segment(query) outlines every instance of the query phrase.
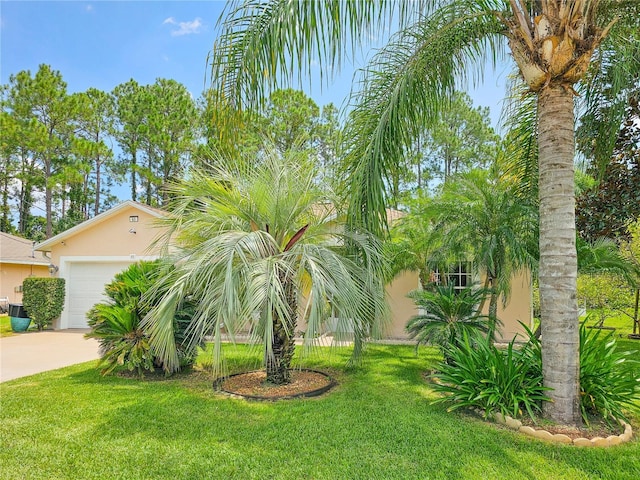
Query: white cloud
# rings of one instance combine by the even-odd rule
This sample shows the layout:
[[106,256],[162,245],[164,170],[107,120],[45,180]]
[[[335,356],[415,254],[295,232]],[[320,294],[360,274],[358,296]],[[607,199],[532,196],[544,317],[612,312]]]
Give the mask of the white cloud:
[[203,25],[201,18],[196,18],[192,21],[180,22],[176,21],[174,17],[169,17],[163,21],[163,25],[168,24],[178,26],[170,32],[172,36],[179,36],[193,34],[197,34],[201,32]]
[[85,7],[85,11],[91,13],[89,12],[93,12],[94,8],[92,4],[87,4]]

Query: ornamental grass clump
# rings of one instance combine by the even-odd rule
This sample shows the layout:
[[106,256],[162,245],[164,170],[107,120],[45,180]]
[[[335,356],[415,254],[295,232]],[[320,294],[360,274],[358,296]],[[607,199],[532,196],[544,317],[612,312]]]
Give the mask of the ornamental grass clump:
[[[437,391],[447,394],[434,403],[449,403],[449,411],[461,408],[475,408],[483,410],[486,416],[490,417],[497,412],[519,418],[526,413],[535,423],[535,415],[542,412],[542,402],[550,400],[544,393],[551,389],[543,386],[540,342],[527,327],[528,341],[518,348],[512,340],[505,349],[500,349],[490,342],[474,340],[465,334],[462,342],[447,347],[447,361],[440,362],[438,373],[434,375],[438,380],[434,387]],[[621,420],[628,420],[624,409],[640,411],[637,401],[640,396],[640,362],[637,358],[637,352],[622,351],[617,348],[614,332],[587,328],[584,321],[580,327],[580,404],[582,420],[588,426],[593,419],[602,419],[611,426]]]
[[511,341],[505,349],[497,348],[491,341],[473,341],[466,333],[461,342],[448,348],[447,353],[448,362],[442,362],[439,366],[439,371],[435,376],[438,381],[434,386],[437,391],[447,394],[434,403],[449,403],[449,411],[461,408],[474,408],[481,409],[486,417],[491,417],[497,412],[514,417],[521,417],[525,411],[533,420],[542,410],[542,402],[549,399],[544,392],[550,389],[542,385],[542,373],[540,359],[540,343],[529,330],[529,341],[519,349],[515,347],[515,340]]
[[610,424],[620,420],[629,420],[622,409],[626,408],[640,411],[637,401],[640,396],[640,362],[638,358],[638,352],[620,351],[617,347],[616,339],[613,330],[603,334],[604,330],[593,328],[587,328],[584,321],[580,328],[580,384],[581,388],[580,403],[582,417],[587,426],[593,417],[600,417]]

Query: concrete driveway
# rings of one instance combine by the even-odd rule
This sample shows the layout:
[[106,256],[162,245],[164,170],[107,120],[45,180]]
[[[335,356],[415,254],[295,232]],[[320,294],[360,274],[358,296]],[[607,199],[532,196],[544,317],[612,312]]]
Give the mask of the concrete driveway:
[[70,330],[50,331],[21,333],[6,337],[0,338],[0,382],[1,382],[92,360],[99,358],[97,341],[93,339],[85,339],[84,334],[89,330],[71,329]]

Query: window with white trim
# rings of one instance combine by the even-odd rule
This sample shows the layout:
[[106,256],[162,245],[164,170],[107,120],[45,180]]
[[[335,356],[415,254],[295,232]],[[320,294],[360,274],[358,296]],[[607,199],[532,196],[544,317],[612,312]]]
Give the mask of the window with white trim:
[[437,268],[432,272],[430,281],[438,285],[453,285],[455,290],[462,290],[472,285],[473,285],[473,277],[472,262],[457,262],[449,267],[446,273],[441,274]]

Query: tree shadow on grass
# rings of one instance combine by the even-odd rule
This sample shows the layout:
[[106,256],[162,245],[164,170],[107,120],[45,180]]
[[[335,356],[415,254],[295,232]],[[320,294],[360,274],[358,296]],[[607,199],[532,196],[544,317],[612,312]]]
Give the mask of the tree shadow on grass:
[[90,363],[72,367],[53,376],[44,375],[28,396],[38,395],[48,389],[63,391],[57,399],[43,397],[43,403],[57,401],[48,412],[49,427],[55,434],[61,416],[73,417],[63,427],[78,432],[60,431],[53,436],[62,439],[55,445],[58,454],[79,466],[109,451],[94,477],[163,478],[440,478],[587,478],[636,479],[640,470],[640,446],[637,442],[608,449],[581,449],[569,446],[551,445],[489,425],[476,418],[457,413],[447,413],[445,407],[430,405],[421,392],[429,387],[421,381],[420,372],[426,362],[410,348],[374,347],[369,351],[363,366],[351,372],[338,369],[342,385],[327,397],[264,404],[217,396],[211,388],[211,377],[206,375],[178,377],[162,381],[143,381],[114,377],[101,377]]

